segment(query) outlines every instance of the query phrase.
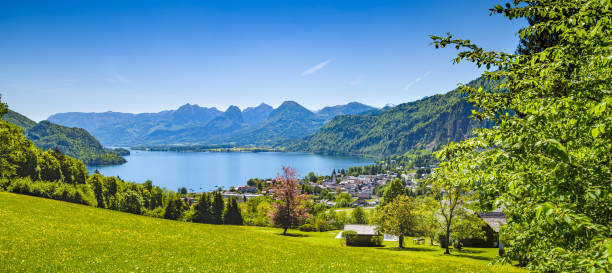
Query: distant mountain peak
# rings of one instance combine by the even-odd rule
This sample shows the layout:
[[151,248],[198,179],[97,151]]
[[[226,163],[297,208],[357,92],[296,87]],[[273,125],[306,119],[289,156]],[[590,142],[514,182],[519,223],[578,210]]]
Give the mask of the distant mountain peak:
[[293,106],[304,107],[302,106],[298,103],[294,101],[288,100],[290,101],[284,101],[279,107],[279,108],[284,107],[295,107]]
[[255,125],[260,123],[266,119],[274,109],[269,105],[264,103],[262,103],[256,107],[249,107],[243,110],[242,112],[244,121],[248,124],[251,125]]
[[242,112],[237,106],[231,105],[230,105],[225,112],[225,113],[232,112],[232,113],[235,112]]

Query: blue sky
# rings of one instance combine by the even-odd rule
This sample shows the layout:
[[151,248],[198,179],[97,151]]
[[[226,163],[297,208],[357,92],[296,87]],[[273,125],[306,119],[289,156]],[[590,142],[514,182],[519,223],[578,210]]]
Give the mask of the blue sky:
[[457,54],[454,49],[434,49],[428,35],[450,32],[461,38],[468,38],[487,49],[514,51],[518,42],[517,31],[526,24],[522,21],[509,21],[499,15],[489,16],[488,7],[505,2],[472,0],[450,1],[113,1],[0,1],[0,94],[12,109],[38,121],[54,113],[75,111],[90,112],[114,111],[138,113],[174,109],[188,102],[225,110],[230,104],[243,108],[265,102],[275,107],[286,100],[293,100],[311,109],[357,101],[379,107],[389,103],[397,104],[448,91],[477,77],[482,71],[468,63],[453,65],[451,59]]

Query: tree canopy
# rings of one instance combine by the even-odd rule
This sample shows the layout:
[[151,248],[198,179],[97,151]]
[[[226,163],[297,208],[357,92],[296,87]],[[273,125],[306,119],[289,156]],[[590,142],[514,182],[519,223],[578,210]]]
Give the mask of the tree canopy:
[[539,41],[554,41],[522,54],[487,51],[467,40],[457,39],[450,34],[441,37],[432,36],[436,47],[453,46],[460,50],[455,62],[466,60],[488,69],[497,68],[484,73],[484,77],[501,81],[497,89],[491,90],[464,86],[463,90],[469,95],[468,99],[479,107],[473,112],[476,118],[494,121],[494,127],[475,130],[476,136],[456,144],[447,145],[439,155],[444,161],[435,173],[443,173],[446,168],[459,168],[466,174],[467,184],[478,191],[482,209],[503,208],[509,222],[500,233],[507,246],[506,260],[518,260],[532,270],[549,272],[554,271],[609,271],[608,247],[611,236],[610,225],[612,221],[612,175],[611,171],[612,143],[612,57],[612,29],[611,2],[600,0],[550,1],[517,0],[503,6],[497,5],[491,9],[491,14],[501,14],[509,19],[534,18],[529,26],[519,31],[522,40]]

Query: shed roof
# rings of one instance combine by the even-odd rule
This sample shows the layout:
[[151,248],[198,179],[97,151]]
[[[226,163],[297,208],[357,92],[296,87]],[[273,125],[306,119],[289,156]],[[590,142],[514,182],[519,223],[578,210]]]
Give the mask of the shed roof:
[[477,215],[486,222],[495,232],[499,232],[500,226],[505,225],[506,223],[506,217],[504,213],[500,210],[490,211],[492,212],[481,213]]
[[361,235],[376,235],[377,233],[377,228],[376,226],[368,225],[345,225],[344,227],[344,231],[354,231]]

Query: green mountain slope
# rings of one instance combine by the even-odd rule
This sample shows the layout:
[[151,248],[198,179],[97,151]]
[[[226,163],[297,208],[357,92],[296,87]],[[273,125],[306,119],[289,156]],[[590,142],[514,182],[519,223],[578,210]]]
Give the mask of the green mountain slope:
[[2,115],[2,119],[16,125],[21,128],[25,131],[35,126],[36,122],[31,120],[28,118],[18,113],[11,110],[9,110],[9,112],[3,116]]
[[128,155],[129,151],[122,149],[105,149],[96,138],[95,138],[84,129],[80,128],[71,128],[55,124],[48,121],[43,121],[37,123],[20,114],[13,111],[8,111],[10,112],[1,118],[18,126],[24,131],[24,135],[30,140],[34,142],[35,146],[43,150],[58,149],[65,154],[78,159],[89,165],[109,165],[126,163],[126,160],[120,155]]
[[[313,135],[286,145],[288,150],[306,151],[329,154],[352,154],[381,156],[395,154],[402,154],[410,151],[425,149],[432,150],[452,141],[459,141],[469,136],[472,129],[490,125],[486,123],[474,121],[470,118],[473,105],[465,101],[462,93],[457,89],[446,94],[432,96],[418,101],[402,104],[383,111],[374,111],[359,115],[338,116],[330,121]],[[478,79],[469,83],[469,85],[491,88],[492,84],[482,79]]]

